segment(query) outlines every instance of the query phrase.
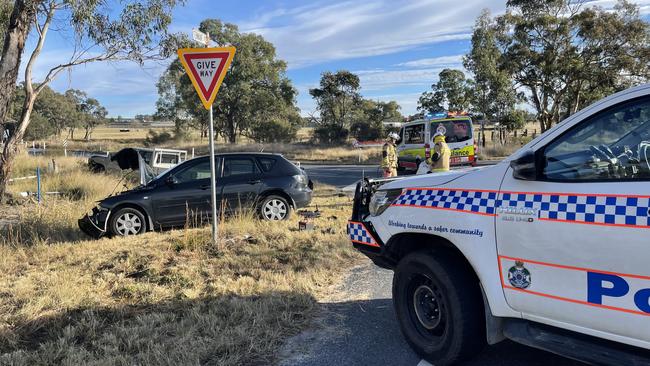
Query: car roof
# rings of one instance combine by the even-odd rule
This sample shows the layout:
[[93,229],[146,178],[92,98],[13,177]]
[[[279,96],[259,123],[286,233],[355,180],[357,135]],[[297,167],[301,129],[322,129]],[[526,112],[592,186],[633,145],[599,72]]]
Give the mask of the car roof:
[[217,153],[214,155],[221,156],[244,155],[261,156],[282,156],[281,154],[277,153],[257,152],[229,152],[227,153]]
[[413,124],[427,123],[432,122],[436,122],[457,121],[462,120],[466,121],[468,120],[472,121],[470,116],[456,116],[454,117],[444,118],[427,120],[425,119],[420,119],[404,123],[401,127],[409,126]]
[[[219,157],[236,156],[241,156],[262,157],[270,157],[268,156],[277,157],[283,157],[283,155],[279,153],[256,152],[228,152],[224,153],[215,153],[215,156]],[[204,155],[196,156],[195,158],[207,157],[210,155],[208,154]]]

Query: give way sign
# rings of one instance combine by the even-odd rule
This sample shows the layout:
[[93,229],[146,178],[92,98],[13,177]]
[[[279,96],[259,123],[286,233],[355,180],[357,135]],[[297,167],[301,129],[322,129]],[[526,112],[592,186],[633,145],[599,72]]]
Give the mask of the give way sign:
[[221,84],[231,63],[235,53],[235,47],[218,47],[216,48],[186,48],[178,50],[178,56],[181,62],[194,86],[205,108],[209,110],[215,99]]

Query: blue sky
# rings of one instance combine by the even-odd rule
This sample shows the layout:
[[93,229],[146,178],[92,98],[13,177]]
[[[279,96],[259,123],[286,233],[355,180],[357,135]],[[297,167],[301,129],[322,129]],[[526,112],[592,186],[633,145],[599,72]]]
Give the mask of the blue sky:
[[[482,9],[489,8],[494,15],[503,12],[506,1],[484,0],[420,0],[310,1],[288,0],[279,1],[247,0],[230,1],[188,0],[185,6],[174,11],[172,31],[190,33],[204,18],[216,18],[239,25],[241,31],[261,34],[275,45],[279,56],[288,62],[288,75],[299,92],[298,103],[304,116],[314,112],[315,106],[308,93],[309,88],[317,87],[321,72],[348,69],[361,77],[362,93],[366,98],[399,101],[403,114],[415,113],[418,96],[436,82],[438,73],[446,67],[461,68],[462,56],[470,47],[471,26]],[[150,114],[154,112],[157,95],[155,84],[167,63],[149,63],[143,66],[127,62],[112,62],[79,66],[60,76],[51,85],[56,90],[63,91],[69,88],[83,89],[108,108],[110,116],[132,117],[137,114]],[[49,68],[66,60],[72,52],[72,45],[67,32],[51,32],[35,69],[34,81],[40,81]],[[646,18],[650,12],[650,0],[636,0]],[[614,0],[599,0],[592,3],[608,8],[614,4]],[[35,43],[33,34],[27,47]]]

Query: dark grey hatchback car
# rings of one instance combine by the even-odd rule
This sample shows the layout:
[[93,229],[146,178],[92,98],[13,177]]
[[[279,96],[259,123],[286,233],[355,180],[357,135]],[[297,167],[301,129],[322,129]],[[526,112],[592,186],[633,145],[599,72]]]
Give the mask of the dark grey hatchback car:
[[[210,165],[209,156],[203,156],[185,162],[163,173],[145,185],[105,198],[89,213],[79,220],[79,227],[90,236],[97,238],[106,235],[134,235],[153,230],[199,224],[209,222],[211,214],[210,181]],[[217,199],[220,210],[227,214],[242,209],[254,209],[263,220],[286,220],[294,209],[305,207],[311,202],[313,185],[304,171],[280,155],[263,153],[215,154],[217,173]]]

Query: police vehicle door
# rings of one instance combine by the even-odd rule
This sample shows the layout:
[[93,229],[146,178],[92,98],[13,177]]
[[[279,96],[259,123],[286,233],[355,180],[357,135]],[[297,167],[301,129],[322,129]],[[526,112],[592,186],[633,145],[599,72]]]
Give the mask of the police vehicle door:
[[650,95],[617,104],[581,119],[563,133],[551,133],[533,147],[533,151],[519,155],[519,179],[514,177],[512,164],[505,175],[499,195],[496,227],[497,231],[498,261],[503,289],[509,305],[529,319],[570,328],[576,331],[595,330],[610,339],[646,347],[650,345],[650,172]]
[[425,160],[424,151],[424,146],[426,142],[426,129],[427,123],[423,122],[410,125],[403,128],[403,133],[401,142],[397,148],[399,156],[399,164],[401,168],[416,171],[418,168],[418,162]]

